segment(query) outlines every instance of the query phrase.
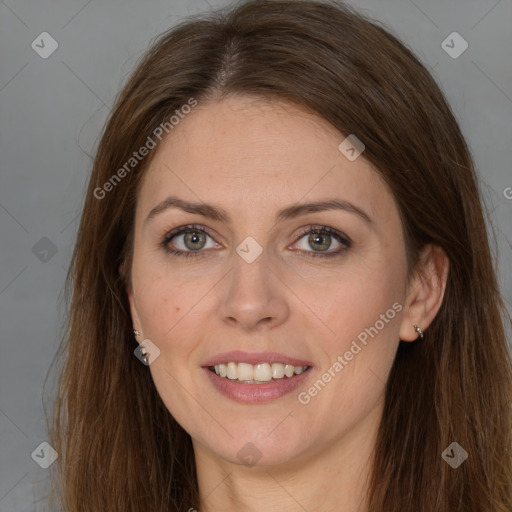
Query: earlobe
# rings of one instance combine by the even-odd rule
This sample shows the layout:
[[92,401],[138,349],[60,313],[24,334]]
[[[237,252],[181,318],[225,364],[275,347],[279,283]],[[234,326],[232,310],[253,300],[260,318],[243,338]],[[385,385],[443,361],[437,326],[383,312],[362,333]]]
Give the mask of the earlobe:
[[444,250],[440,247],[429,243],[423,249],[418,264],[418,268],[410,284],[400,331],[400,339],[404,341],[415,341],[422,336],[437,314],[442,304],[449,273],[449,260]]

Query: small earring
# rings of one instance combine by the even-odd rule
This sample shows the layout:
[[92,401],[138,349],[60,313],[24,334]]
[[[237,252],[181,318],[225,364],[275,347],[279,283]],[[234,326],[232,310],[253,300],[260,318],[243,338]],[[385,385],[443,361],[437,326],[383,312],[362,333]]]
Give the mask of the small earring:
[[145,347],[141,347],[140,352],[140,353],[145,364],[146,365],[150,364],[149,363],[149,354],[146,349]]
[[[145,346],[141,345],[139,346],[140,354],[145,365],[149,365],[149,359],[150,355]],[[133,330],[135,337],[141,336],[140,332],[136,330]]]
[[418,335],[418,336],[417,340],[421,340],[425,337],[424,336],[422,329],[419,326],[415,325],[414,326],[414,327]]

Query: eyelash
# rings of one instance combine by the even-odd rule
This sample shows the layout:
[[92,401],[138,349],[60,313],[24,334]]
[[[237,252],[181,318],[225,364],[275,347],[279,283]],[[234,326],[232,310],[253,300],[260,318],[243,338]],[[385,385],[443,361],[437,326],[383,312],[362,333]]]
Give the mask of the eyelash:
[[[351,247],[352,243],[351,239],[347,236],[334,229],[327,226],[311,225],[302,231],[295,237],[294,244],[298,242],[304,235],[312,233],[318,234],[325,233],[329,234],[346,247],[333,252],[305,251],[306,257],[313,258],[329,258],[338,256],[347,249]],[[195,225],[187,225],[176,229],[168,233],[164,238],[160,244],[167,253],[180,257],[187,258],[191,257],[196,258],[204,257],[206,251],[185,251],[169,248],[170,241],[175,237],[191,231],[197,231],[205,234],[213,238],[212,234],[202,226],[193,224]]]

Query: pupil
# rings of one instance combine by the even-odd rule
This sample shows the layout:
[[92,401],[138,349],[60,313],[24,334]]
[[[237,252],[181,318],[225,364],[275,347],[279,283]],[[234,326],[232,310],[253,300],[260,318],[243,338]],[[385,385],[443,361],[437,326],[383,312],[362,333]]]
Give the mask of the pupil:
[[[317,233],[310,235],[310,243],[315,244],[322,245],[325,247],[319,249],[322,250],[320,251],[327,250],[330,244],[325,242],[326,241],[327,237]],[[322,244],[323,239],[324,243]]]

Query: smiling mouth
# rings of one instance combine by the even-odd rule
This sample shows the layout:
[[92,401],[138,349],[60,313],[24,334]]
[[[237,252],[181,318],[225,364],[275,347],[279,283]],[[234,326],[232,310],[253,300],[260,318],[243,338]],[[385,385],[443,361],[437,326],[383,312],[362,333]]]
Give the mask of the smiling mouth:
[[286,379],[290,379],[305,372],[310,370],[311,366],[296,366],[284,363],[262,363],[254,365],[246,363],[228,362],[206,367],[212,372],[220,377],[246,384],[263,384],[274,381]]

